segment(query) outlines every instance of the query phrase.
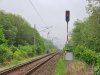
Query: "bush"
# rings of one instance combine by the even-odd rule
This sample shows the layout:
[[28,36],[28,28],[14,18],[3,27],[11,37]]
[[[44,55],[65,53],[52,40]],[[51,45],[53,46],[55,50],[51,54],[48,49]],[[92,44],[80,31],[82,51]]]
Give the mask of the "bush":
[[16,52],[18,48],[14,46],[11,46],[10,48],[13,53],[15,53],[15,50]]
[[23,58],[23,54],[22,53],[18,48],[13,55],[13,59],[17,60],[21,60]]
[[27,56],[31,57],[34,56],[34,50],[33,46],[25,45],[27,46],[19,46],[19,51],[20,49],[23,54],[23,56]]
[[80,59],[82,58],[83,52],[85,49],[83,46],[77,46],[76,49],[75,47],[73,51],[75,56]]
[[13,53],[12,52],[7,46],[1,45],[0,46],[0,63],[3,63],[7,61],[10,61],[12,58]]
[[84,61],[88,64],[91,65],[89,64],[94,64],[96,61],[96,52],[89,49],[83,46],[78,46],[74,51],[75,56]]
[[94,75],[99,75],[100,73],[100,53],[98,53],[97,56],[96,64],[94,70]]
[[94,71],[95,75],[99,75],[100,73],[100,53],[96,53],[96,52],[87,48],[83,46],[78,46],[72,51],[74,51],[74,55],[81,60],[85,62],[90,65],[94,65],[95,66]]
[[95,51],[94,51],[87,49],[83,52],[83,53],[81,57],[81,59],[83,59],[87,64],[91,64],[91,65],[95,63],[96,61],[96,55]]
[[26,45],[28,46],[19,46],[18,48],[14,53],[13,58],[16,60],[21,60],[21,59],[34,56],[34,52],[32,46]]

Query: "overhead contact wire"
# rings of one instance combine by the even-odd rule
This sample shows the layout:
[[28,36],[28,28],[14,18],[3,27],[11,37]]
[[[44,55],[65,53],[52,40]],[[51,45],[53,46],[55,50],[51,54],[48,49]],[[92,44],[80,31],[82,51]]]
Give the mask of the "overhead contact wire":
[[47,25],[46,24],[41,16],[35,6],[31,0],[29,0],[29,1],[33,8],[36,12],[37,14],[40,18],[43,23],[43,24]]

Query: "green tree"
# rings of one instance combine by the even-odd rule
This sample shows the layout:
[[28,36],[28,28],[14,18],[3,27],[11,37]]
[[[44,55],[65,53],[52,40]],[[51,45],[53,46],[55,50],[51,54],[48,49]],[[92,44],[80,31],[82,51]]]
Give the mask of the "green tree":
[[0,45],[6,42],[4,35],[3,29],[1,25],[0,26]]

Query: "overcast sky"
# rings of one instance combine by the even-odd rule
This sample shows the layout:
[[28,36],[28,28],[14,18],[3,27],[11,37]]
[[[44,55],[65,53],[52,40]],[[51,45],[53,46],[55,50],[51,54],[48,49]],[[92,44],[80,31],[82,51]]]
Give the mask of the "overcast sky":
[[[37,10],[41,16],[43,20],[41,22],[41,19],[34,9],[29,1],[30,0],[0,0],[0,10],[5,10],[6,12],[10,12],[15,14],[20,15],[29,22],[32,27],[34,27],[34,24],[36,24],[36,29],[37,27],[38,31],[40,31],[46,28],[43,27],[52,26],[54,26],[48,30],[46,30],[46,32],[40,32],[41,36],[45,36],[43,37],[47,38],[47,33],[48,31],[50,32],[49,39],[55,38],[56,36],[55,43],[56,45],[57,43],[60,48],[63,47],[66,41],[66,31],[67,27],[66,29],[65,13],[66,10],[70,10],[71,18],[70,17],[69,27],[69,31],[72,31],[73,27],[74,29],[73,23],[74,25],[74,21],[76,21],[78,19],[82,20],[83,19],[87,16],[85,8],[86,4],[86,0],[31,0]],[[46,24],[43,23],[45,22]]]

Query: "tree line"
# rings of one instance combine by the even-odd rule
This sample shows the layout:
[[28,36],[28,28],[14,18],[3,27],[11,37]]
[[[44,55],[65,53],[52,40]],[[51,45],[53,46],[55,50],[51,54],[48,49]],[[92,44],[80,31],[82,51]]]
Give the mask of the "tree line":
[[94,75],[99,75],[100,73],[100,0],[87,0],[88,2],[88,6],[86,8],[88,15],[89,13],[88,17],[83,20],[79,20],[75,21],[74,26],[74,28],[72,32],[71,39],[69,41],[68,47],[66,48],[71,49],[72,49],[74,53],[75,56],[79,59],[85,62],[90,65],[94,65]]
[[32,57],[36,55],[45,53],[47,49],[48,50],[52,50],[52,52],[55,48],[55,47],[51,41],[49,40],[44,39],[46,38],[41,37],[39,33],[36,28],[32,28],[28,22],[24,19],[21,16],[5,12],[6,11],[0,11],[0,63],[7,63],[14,60],[22,60],[23,58]]

